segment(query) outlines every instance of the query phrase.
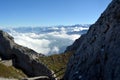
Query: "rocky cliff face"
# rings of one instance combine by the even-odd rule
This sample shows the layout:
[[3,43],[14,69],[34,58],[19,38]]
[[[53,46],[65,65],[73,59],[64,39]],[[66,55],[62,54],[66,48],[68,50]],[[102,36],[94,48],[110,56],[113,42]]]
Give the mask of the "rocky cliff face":
[[73,45],[69,46],[66,51],[75,50],[76,50],[76,53],[71,57],[67,66],[67,69],[64,78],[66,80],[120,80],[120,0],[113,0],[105,11],[102,13],[100,17],[95,24],[92,25],[87,33],[88,34],[83,35],[82,37],[75,41]]
[[0,31],[0,55],[3,60],[8,60],[12,59],[13,63],[14,66],[21,69],[22,70],[29,76],[31,77],[34,76],[49,76],[51,75],[51,71],[45,66],[41,63],[38,62],[34,59],[36,59],[38,55],[39,54],[34,51],[25,47],[23,47],[19,45],[14,42],[13,37],[12,37],[8,34],[7,33],[2,31],[1,29]]

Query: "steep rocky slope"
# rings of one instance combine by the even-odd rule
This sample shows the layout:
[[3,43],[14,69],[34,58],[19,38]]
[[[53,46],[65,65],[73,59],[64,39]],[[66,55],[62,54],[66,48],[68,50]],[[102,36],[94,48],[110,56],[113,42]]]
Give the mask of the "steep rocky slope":
[[67,66],[67,69],[65,74],[64,77],[65,80],[120,80],[120,0],[112,0],[112,1],[106,10],[102,13],[100,17],[95,24],[92,25],[88,31],[87,34],[85,34],[80,38],[74,42],[74,44],[68,47],[66,51],[75,50],[76,50],[76,53],[71,57]]
[[36,62],[36,58],[39,56],[43,56],[41,55],[37,55],[39,54],[34,51],[25,47],[23,47],[15,43],[14,42],[13,37],[12,37],[8,34],[7,33],[2,31],[1,29],[0,31],[0,55],[3,60],[8,60],[12,59],[13,65],[14,67],[15,65],[15,67],[20,69],[24,72],[29,76],[31,77],[34,76],[49,76],[51,75],[51,71],[43,64],[37,61]]

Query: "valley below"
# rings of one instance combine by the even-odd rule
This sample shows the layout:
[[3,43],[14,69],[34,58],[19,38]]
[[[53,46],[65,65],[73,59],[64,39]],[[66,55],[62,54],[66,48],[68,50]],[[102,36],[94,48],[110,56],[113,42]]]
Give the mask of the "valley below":
[[[49,78],[54,80],[54,78],[59,79],[61,79],[64,75],[67,65],[69,59],[72,54],[74,54],[74,51],[64,52],[66,47],[70,44],[72,44],[73,41],[81,35],[86,33],[89,27],[88,25],[86,26],[78,25],[74,25],[72,26],[68,26],[50,27],[46,27],[43,29],[38,27],[34,28],[35,29],[29,27],[17,28],[10,29],[4,28],[0,31],[0,40],[2,45],[0,47],[1,64],[0,66],[2,70],[2,68],[7,71],[4,72],[3,69],[0,73],[1,73],[0,77],[1,77],[4,79],[26,79],[31,80],[41,78],[45,78],[45,80]],[[50,41],[49,46],[45,41]],[[38,51],[44,51],[45,53],[42,54]],[[48,47],[50,51],[46,51]],[[40,50],[36,50],[36,47]],[[42,30],[40,31],[35,31],[37,30]],[[43,41],[41,41],[42,39]],[[23,47],[24,46],[26,47]],[[55,46],[57,47],[54,47]],[[29,49],[30,48],[32,49]],[[53,48],[55,49],[52,49]]]

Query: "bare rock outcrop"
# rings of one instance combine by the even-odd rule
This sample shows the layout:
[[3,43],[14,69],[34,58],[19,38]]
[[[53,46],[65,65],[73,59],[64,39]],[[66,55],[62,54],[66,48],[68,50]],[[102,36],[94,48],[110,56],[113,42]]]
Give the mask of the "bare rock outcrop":
[[75,50],[76,50],[76,53],[71,57],[67,66],[67,68],[66,72],[64,76],[64,80],[120,80],[120,0],[112,0],[112,1],[109,5],[107,9],[102,13],[100,17],[96,22],[96,23],[91,26],[87,33],[77,40],[75,42],[72,46],[68,47],[66,51]]
[[1,30],[0,31],[0,55],[3,60],[8,60],[12,59],[13,63],[13,67],[14,65],[15,67],[20,69],[24,71],[27,75],[31,77],[38,76],[51,76],[51,71],[43,64],[37,61],[36,60],[37,57],[40,56],[39,54],[32,50],[26,47],[21,46],[15,43],[13,39],[13,37],[11,37],[8,33],[4,32]]

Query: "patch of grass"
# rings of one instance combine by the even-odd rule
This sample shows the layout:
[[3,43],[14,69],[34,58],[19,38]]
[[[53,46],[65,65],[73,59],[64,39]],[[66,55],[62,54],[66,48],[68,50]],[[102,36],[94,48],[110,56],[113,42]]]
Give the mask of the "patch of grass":
[[27,77],[22,71],[17,69],[12,66],[5,66],[4,64],[0,63],[0,77],[8,78],[12,78],[21,79]]
[[[39,60],[41,62],[47,66],[49,66],[47,67],[55,72],[59,71],[62,67],[63,68],[65,69],[61,70],[62,71],[55,74],[58,75],[60,79],[61,78],[62,78],[66,69],[67,64],[69,59],[72,54],[74,54],[74,51],[69,52],[60,54],[56,54],[49,56],[40,57]],[[59,75],[60,75],[61,76],[59,76]]]

